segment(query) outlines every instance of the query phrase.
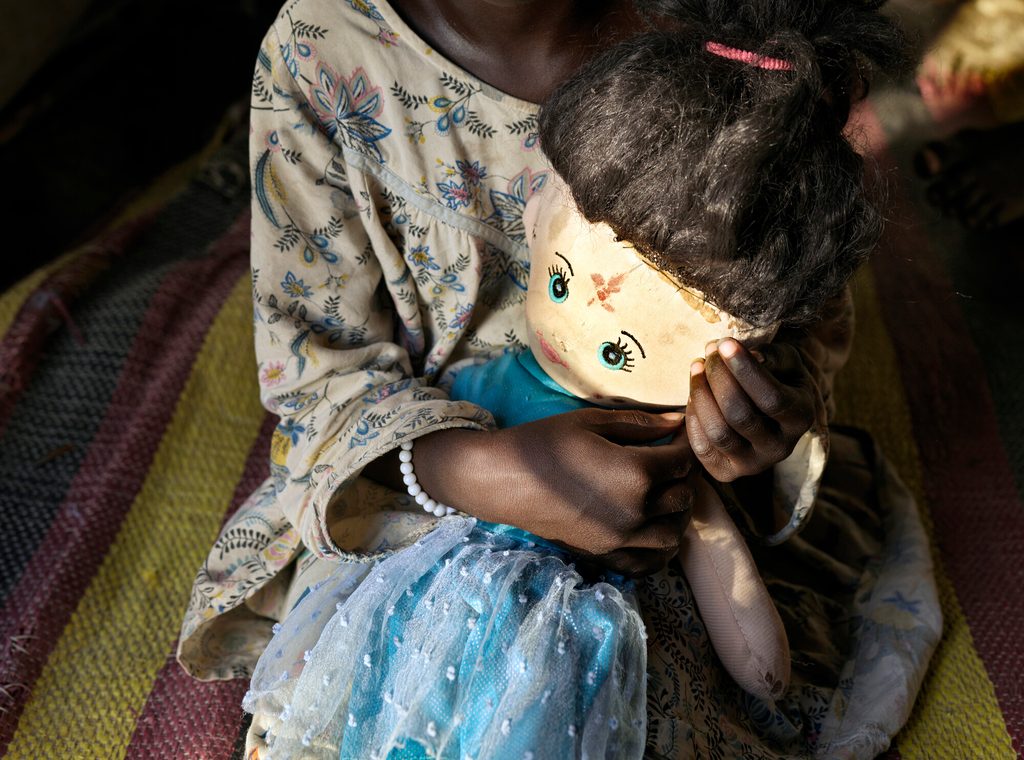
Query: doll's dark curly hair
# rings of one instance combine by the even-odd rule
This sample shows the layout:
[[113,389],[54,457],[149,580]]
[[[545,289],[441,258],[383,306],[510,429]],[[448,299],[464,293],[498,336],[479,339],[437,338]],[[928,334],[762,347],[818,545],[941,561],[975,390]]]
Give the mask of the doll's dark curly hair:
[[[865,192],[863,161],[842,134],[853,103],[866,94],[869,69],[898,71],[905,65],[903,38],[898,28],[878,12],[879,0],[637,0],[638,7],[661,29],[640,34],[594,57],[553,93],[540,112],[540,141],[553,167],[567,182],[582,213],[593,222],[604,221],[655,263],[729,312],[761,327],[781,319],[792,326],[811,322],[827,299],[837,294],[878,240],[882,219]],[[790,70],[772,70],[713,54],[706,49],[708,41],[787,61]]]

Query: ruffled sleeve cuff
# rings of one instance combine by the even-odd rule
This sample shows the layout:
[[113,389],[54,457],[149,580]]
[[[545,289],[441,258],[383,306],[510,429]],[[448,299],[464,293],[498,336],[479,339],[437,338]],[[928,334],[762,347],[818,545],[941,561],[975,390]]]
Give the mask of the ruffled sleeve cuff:
[[399,393],[363,410],[347,422],[328,449],[317,456],[317,462],[309,472],[308,506],[301,511],[300,531],[304,542],[316,555],[341,561],[365,561],[379,558],[407,546],[432,529],[439,519],[428,514],[407,496],[359,476],[365,465],[396,448],[403,442],[442,430],[455,428],[485,430],[493,427],[492,416],[485,410],[468,402],[448,400],[436,387],[418,387]]
[[782,543],[801,530],[811,516],[828,456],[829,446],[828,428],[819,430],[812,429],[801,437],[790,456],[775,466],[773,475],[774,499],[777,514],[781,513],[785,522],[780,529],[769,535],[757,537],[758,541],[766,545],[776,545]]

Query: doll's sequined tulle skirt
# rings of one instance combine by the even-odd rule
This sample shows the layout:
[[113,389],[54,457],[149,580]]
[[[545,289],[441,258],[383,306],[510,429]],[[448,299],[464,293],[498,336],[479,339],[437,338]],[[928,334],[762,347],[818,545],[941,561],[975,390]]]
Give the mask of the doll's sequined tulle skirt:
[[271,757],[410,758],[474,759],[497,758],[641,758],[646,736],[646,651],[644,626],[627,582],[585,582],[567,561],[567,555],[520,530],[452,516],[418,542],[373,566],[346,565],[297,603],[259,661],[244,706],[249,711],[275,716],[267,739]]

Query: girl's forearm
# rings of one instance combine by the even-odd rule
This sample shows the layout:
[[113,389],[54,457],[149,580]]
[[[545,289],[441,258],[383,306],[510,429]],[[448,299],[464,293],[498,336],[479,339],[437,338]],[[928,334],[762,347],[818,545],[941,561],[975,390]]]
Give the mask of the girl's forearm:
[[[448,429],[431,433],[416,440],[413,451],[413,464],[418,481],[431,498],[471,515],[493,522],[505,522],[506,510],[500,506],[510,498],[503,493],[509,490],[501,471],[485,451],[492,441],[488,432],[460,429]],[[363,474],[373,481],[400,492],[407,491],[400,468],[399,450],[395,449],[364,467]]]

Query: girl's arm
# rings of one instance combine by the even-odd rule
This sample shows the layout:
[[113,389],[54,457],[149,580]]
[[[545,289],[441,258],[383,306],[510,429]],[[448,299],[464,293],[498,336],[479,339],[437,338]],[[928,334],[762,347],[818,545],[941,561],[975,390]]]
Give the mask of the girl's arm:
[[[628,575],[641,575],[657,570],[676,554],[693,504],[694,478],[699,475],[680,424],[681,415],[595,409],[583,409],[488,433],[460,430],[440,431],[419,439],[414,446],[414,464],[419,482],[430,496],[490,522],[512,524],[596,558],[599,563]],[[370,463],[364,474],[397,490],[403,489],[395,451]],[[675,434],[671,444],[653,446],[649,444]]]

